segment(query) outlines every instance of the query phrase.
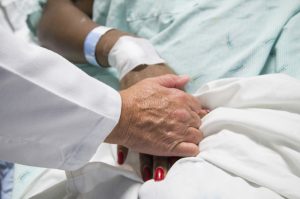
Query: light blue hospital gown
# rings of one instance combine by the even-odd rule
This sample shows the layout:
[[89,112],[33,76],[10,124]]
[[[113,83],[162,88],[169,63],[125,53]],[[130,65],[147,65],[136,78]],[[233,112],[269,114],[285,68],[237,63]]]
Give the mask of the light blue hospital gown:
[[[93,10],[93,20],[102,25],[109,26],[129,32],[148,39],[152,42],[159,53],[178,74],[188,74],[192,80],[186,90],[191,93],[208,81],[229,77],[252,76],[271,73],[285,73],[300,79],[300,0],[294,0],[184,0],[95,0]],[[115,69],[101,69],[86,65],[78,66],[92,76],[118,89],[118,82]],[[27,21],[39,21],[35,19],[39,17],[30,17],[34,20]]]
[[96,0],[94,6],[94,20],[104,25],[114,27],[150,39],[159,53],[178,74],[188,74],[192,79],[187,91],[193,92],[203,84],[209,81],[221,78],[259,75],[269,73],[285,73],[300,79],[300,0],[272,0],[268,1],[260,0],[154,0]]
[[10,163],[0,160],[0,199],[10,199],[11,197],[12,190],[13,186],[13,180],[14,168],[14,164],[12,163]]

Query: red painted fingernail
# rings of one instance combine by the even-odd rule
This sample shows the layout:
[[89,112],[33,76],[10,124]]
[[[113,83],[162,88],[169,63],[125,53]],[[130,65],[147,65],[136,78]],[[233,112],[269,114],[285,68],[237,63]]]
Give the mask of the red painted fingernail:
[[159,167],[157,169],[156,167],[154,178],[155,181],[159,181],[163,180],[165,176],[164,177],[165,174],[163,173],[165,173],[163,169],[164,168]]
[[124,162],[124,155],[122,151],[118,151],[118,164],[122,165]]
[[148,166],[144,166],[143,171],[143,178],[144,182],[145,182],[151,179],[151,171],[149,167]]

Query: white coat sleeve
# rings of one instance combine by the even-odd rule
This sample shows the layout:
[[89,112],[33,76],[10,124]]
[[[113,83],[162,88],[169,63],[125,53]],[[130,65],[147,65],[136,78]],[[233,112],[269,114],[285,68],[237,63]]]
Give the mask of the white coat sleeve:
[[70,170],[76,169],[84,165],[95,153],[99,145],[112,130],[119,120],[121,109],[121,99],[119,93],[111,88],[87,75],[62,57],[48,50],[25,42],[6,32],[0,26],[0,159],[29,165]]

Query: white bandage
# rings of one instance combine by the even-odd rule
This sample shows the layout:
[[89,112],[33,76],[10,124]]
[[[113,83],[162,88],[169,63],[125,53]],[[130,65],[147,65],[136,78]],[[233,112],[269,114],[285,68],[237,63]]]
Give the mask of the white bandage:
[[119,78],[122,79],[125,75],[136,67],[140,65],[144,65],[145,64],[149,65],[162,63],[166,62],[158,55],[153,46],[149,41],[145,39],[128,36],[121,36],[118,40],[109,53],[108,58],[109,65],[116,68],[119,72]]

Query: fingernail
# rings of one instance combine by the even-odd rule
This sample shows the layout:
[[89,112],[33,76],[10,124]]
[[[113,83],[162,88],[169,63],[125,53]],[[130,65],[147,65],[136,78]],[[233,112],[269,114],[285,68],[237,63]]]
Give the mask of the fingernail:
[[198,114],[201,118],[203,117],[211,111],[208,109],[203,109],[199,111]]
[[205,112],[208,113],[211,111],[208,109],[204,109]]
[[154,178],[155,181],[159,181],[163,180],[165,176],[163,175],[165,175],[164,172],[163,168],[159,167],[157,169],[156,167]]
[[149,167],[148,166],[144,166],[143,171],[143,178],[144,182],[145,182],[151,179],[151,171]]
[[124,155],[122,151],[118,151],[118,164],[121,165],[124,163]]

